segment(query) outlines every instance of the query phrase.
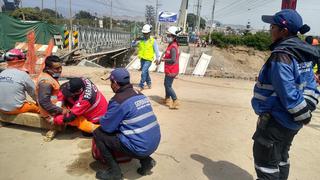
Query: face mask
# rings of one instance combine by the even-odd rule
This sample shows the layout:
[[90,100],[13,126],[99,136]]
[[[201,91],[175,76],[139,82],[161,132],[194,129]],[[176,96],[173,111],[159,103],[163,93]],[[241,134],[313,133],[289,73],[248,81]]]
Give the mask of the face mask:
[[53,73],[52,76],[53,78],[58,79],[60,77],[61,73]]
[[169,43],[173,42],[173,38],[171,37],[167,37],[167,42]]

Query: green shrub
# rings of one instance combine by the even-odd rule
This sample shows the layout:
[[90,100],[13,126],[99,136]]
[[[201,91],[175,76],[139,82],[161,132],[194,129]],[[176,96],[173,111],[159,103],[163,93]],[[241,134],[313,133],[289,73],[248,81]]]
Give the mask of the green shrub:
[[255,49],[264,51],[269,49],[269,47],[271,43],[271,38],[269,33],[263,32],[258,32],[255,34],[248,33],[244,35],[225,35],[222,33],[217,32],[213,32],[211,35],[212,41],[213,44],[221,48],[224,48],[232,45],[233,46],[246,45],[244,46],[252,47]]

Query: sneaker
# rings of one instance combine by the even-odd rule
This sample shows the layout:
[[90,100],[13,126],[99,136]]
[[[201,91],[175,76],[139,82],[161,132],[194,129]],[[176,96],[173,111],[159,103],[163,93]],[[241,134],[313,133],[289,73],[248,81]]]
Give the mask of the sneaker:
[[150,157],[149,157],[146,159],[140,160],[141,167],[137,169],[137,173],[143,176],[144,176],[151,173],[151,170],[154,166],[155,168],[156,162],[156,161]]
[[152,87],[151,83],[150,85],[147,85],[150,90]]

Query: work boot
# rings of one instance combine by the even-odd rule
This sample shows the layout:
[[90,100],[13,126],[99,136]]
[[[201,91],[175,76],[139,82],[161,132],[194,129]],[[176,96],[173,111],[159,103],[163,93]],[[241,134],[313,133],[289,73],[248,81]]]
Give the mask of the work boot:
[[173,103],[168,107],[171,109],[179,109],[179,103],[177,99],[175,100],[173,100]]
[[156,161],[149,156],[149,157],[140,160],[141,167],[137,169],[137,173],[143,176],[144,176],[150,173],[152,168],[156,165]]
[[122,179],[122,175],[121,170],[118,164],[114,158],[111,153],[108,149],[103,149],[101,142],[97,141],[96,142],[97,147],[102,151],[99,152],[101,152],[104,159],[107,163],[110,168],[106,170],[99,171],[96,173],[96,177],[97,179],[106,180],[120,180]]
[[167,106],[170,106],[171,100],[170,98],[164,98],[162,103]]
[[121,180],[122,178],[122,176],[121,171],[114,170],[110,169],[106,170],[99,171],[96,173],[96,177],[97,179],[106,180]]
[[99,171],[96,173],[96,177],[97,179],[106,180],[120,180],[122,179],[122,175],[121,170],[119,166],[116,161],[112,158],[112,159],[107,158],[106,161],[110,167],[109,169],[105,170]]
[[144,89],[144,87],[140,87],[139,86],[138,91],[142,92]]

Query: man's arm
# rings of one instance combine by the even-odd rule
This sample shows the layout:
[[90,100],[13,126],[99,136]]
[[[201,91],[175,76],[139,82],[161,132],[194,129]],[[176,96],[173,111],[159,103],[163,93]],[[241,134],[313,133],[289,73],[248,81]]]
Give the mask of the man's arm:
[[278,55],[275,57],[279,59],[271,61],[271,82],[273,86],[277,96],[279,97],[282,104],[294,118],[294,121],[305,123],[309,122],[311,118],[311,112],[308,106],[308,102],[304,98],[302,93],[296,85],[295,81],[293,68],[293,64],[288,55]]
[[52,86],[48,83],[44,82],[46,81],[43,81],[39,82],[38,98],[38,102],[41,107],[45,110],[52,116],[54,116],[62,113],[63,112],[62,108],[59,107],[54,104],[52,104],[51,100],[52,90]]
[[115,101],[111,100],[108,107],[107,113],[100,119],[100,123],[103,130],[108,133],[112,133],[118,130],[119,124],[121,123],[125,116],[125,112],[124,111],[119,104]]
[[156,40],[154,40],[153,48],[155,52],[156,55],[156,59],[158,62],[160,58],[160,54],[158,46]]

